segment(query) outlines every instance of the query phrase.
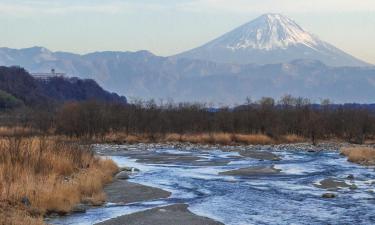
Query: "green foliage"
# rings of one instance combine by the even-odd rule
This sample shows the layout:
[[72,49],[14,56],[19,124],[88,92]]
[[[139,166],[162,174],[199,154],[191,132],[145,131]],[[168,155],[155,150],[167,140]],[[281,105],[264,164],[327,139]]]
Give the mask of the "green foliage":
[[0,109],[11,109],[19,107],[24,105],[23,101],[22,101],[10,94],[2,90],[0,90]]

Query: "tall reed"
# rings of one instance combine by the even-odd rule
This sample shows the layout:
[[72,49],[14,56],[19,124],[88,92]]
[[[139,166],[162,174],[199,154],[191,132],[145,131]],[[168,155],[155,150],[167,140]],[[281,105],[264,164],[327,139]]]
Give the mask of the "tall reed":
[[[93,154],[89,147],[65,143],[52,138],[25,138],[17,137],[0,138],[0,207],[10,207],[12,213],[6,210],[0,210],[0,224],[40,224],[40,217],[46,214],[54,212],[62,214],[67,213],[77,204],[83,201],[93,204],[99,204],[103,202],[105,198],[102,190],[104,185],[109,182],[118,169],[112,160],[98,158]],[[26,223],[19,223],[16,221],[30,221]]]

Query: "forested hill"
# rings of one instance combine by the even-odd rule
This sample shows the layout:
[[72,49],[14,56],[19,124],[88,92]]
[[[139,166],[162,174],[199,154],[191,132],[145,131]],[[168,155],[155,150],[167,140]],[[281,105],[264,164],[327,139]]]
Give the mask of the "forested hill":
[[88,79],[54,77],[47,80],[42,80],[36,79],[28,73],[25,69],[18,67],[2,67],[0,69],[0,108],[12,108],[24,105],[28,106],[43,105],[49,103],[62,103],[68,101],[78,101],[93,100],[105,102],[112,102],[125,103],[127,102],[125,97],[106,91],[97,84],[94,80]]

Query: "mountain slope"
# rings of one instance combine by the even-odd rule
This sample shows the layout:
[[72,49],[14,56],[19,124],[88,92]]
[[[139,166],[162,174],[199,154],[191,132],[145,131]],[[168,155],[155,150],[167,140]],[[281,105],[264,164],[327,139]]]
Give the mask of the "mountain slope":
[[0,66],[0,96],[2,100],[7,100],[4,104],[0,104],[0,108],[4,107],[9,108],[7,105],[9,102],[16,106],[24,104],[29,106],[44,105],[48,103],[60,103],[68,101],[78,101],[93,100],[111,102],[126,103],[126,98],[113,93],[110,93],[102,89],[94,80],[86,79],[70,78],[54,77],[46,81],[39,80],[34,78],[26,71],[22,68],[18,67],[6,67]]
[[225,63],[232,63],[247,64],[252,63],[261,64],[284,63],[299,59],[309,59],[318,60],[328,65],[335,66],[367,66],[370,65],[356,58],[321,40],[314,35],[306,31],[295,22],[287,17],[279,14],[266,14],[226,34],[202,46],[186,52],[177,55],[174,57],[206,60]]

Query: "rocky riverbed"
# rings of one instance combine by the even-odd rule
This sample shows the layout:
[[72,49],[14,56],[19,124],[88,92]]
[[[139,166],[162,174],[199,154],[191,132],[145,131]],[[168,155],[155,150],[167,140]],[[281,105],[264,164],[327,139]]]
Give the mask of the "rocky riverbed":
[[[310,143],[298,143],[286,144],[264,145],[234,145],[204,144],[182,143],[178,142],[162,143],[147,143],[127,144],[123,145],[107,144],[102,144],[94,145],[94,148],[100,153],[106,154],[121,151],[136,150],[140,151],[141,150],[145,151],[155,149],[171,149],[189,151],[214,150],[219,149],[223,151],[232,151],[237,152],[241,151],[245,152],[254,150],[255,151],[263,150],[264,151],[307,151],[311,152],[328,151],[337,151],[344,147],[350,147],[358,145],[343,142],[326,141],[328,142],[319,142],[318,144],[314,145]],[[374,145],[360,145],[362,146],[375,147]]]
[[95,150],[101,155],[112,158],[120,166],[127,166],[129,177],[121,177],[106,188],[108,203],[103,207],[89,209],[87,212],[49,220],[50,224],[102,224],[106,225],[127,224],[152,224],[175,225],[226,224],[230,225],[265,224],[375,224],[375,218],[373,214],[375,208],[375,173],[373,167],[365,167],[350,163],[338,153],[339,144],[326,143],[316,146],[305,144],[262,146],[211,146],[172,144],[102,145],[96,145]]

